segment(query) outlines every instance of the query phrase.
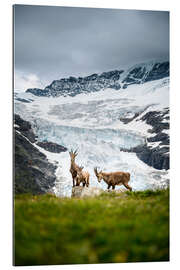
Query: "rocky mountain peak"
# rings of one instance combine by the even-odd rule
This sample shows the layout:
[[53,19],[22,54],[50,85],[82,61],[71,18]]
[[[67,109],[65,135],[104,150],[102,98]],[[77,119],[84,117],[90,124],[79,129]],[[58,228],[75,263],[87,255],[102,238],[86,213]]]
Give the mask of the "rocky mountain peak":
[[103,90],[107,88],[111,88],[117,90],[122,88],[124,89],[133,84],[137,84],[144,83],[150,81],[161,79],[169,76],[169,61],[161,62],[157,62],[153,61],[146,63],[138,64],[125,71],[123,70],[114,70],[106,72],[99,74],[95,73],[91,75],[84,77],[74,77],[70,76],[69,78],[63,78],[58,80],[54,80],[51,84],[42,89],[35,88],[31,89],[27,89],[26,93],[27,92],[33,94],[37,96],[46,96],[46,97],[50,96],[54,97],[63,96],[75,96],[82,93],[88,93]]

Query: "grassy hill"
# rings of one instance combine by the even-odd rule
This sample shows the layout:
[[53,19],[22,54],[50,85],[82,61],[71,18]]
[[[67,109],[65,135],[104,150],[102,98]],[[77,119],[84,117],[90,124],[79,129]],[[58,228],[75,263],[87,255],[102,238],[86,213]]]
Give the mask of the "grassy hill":
[[120,194],[110,193],[105,193],[95,198],[80,199],[76,198],[58,198],[52,195],[16,195],[15,200],[15,245],[14,265],[37,265],[60,264],[105,263],[134,262],[165,261],[169,261],[169,190],[161,190],[163,191],[128,192]]

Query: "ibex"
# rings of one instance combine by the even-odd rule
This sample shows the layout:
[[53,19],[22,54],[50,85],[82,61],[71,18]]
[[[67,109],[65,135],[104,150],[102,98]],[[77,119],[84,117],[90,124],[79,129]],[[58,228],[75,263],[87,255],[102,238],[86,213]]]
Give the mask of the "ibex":
[[114,172],[108,173],[100,171],[99,173],[97,170],[97,166],[96,168],[95,166],[94,171],[99,183],[102,179],[108,184],[108,189],[110,189],[111,185],[113,190],[114,190],[116,185],[123,185],[128,189],[131,191],[132,191],[132,189],[128,184],[128,183],[130,180],[130,174],[127,172],[123,172],[117,171],[119,172]]
[[76,181],[76,185],[78,185],[79,187],[80,183],[83,183],[83,188],[86,184],[87,188],[89,185],[89,178],[90,176],[88,172],[87,171],[83,171],[83,167],[80,167],[80,169],[78,169],[77,174]]
[[[73,153],[72,149],[69,153],[71,159],[71,163],[70,170],[72,176],[73,182],[73,188],[75,185],[75,180],[78,180],[76,179],[77,175],[77,171],[81,169],[83,167],[79,167],[75,162],[75,158],[77,155],[77,151],[76,149]],[[77,183],[76,184],[77,186]]]

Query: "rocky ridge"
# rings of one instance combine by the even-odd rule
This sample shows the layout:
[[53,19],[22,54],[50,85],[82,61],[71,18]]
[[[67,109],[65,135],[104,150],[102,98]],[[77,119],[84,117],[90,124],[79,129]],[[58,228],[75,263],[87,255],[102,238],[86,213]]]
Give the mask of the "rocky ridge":
[[126,71],[122,70],[115,70],[107,72],[100,74],[95,73],[89,76],[76,78],[76,77],[63,78],[59,80],[55,80],[49,85],[44,88],[45,89],[33,88],[27,89],[26,92],[38,96],[46,97],[71,96],[75,96],[82,93],[87,93],[99,91],[108,88],[112,88],[118,90],[122,88],[125,89],[129,85],[134,84],[138,84],[159,79],[164,78],[169,76],[169,61],[163,62],[152,62],[143,64],[139,64],[132,67]]
[[127,88],[128,85],[134,84],[138,84],[147,82],[164,78],[169,76],[169,63],[168,61],[162,62],[155,62],[153,61],[148,64],[138,64],[128,70],[127,74],[123,80],[122,83],[124,83],[123,86],[123,88]]

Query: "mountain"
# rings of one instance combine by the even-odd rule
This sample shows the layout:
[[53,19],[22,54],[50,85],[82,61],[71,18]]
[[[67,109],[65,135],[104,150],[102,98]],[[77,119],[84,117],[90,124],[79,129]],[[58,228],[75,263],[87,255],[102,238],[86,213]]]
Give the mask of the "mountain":
[[[63,78],[59,80],[55,80],[49,85],[42,89],[37,88],[27,89],[26,92],[38,96],[46,97],[71,96],[75,96],[82,93],[88,93],[103,90],[107,88],[111,88],[117,90],[123,88],[124,90],[128,86],[134,84],[139,84],[164,78],[169,76],[169,61],[161,62],[152,61],[150,62],[136,65],[127,70],[117,70],[106,72],[101,73],[103,74],[93,74],[89,76],[76,78],[76,77]],[[30,102],[25,100],[24,100],[24,102]]]
[[[15,193],[23,193],[42,194],[52,190],[55,184],[56,178],[56,173],[57,165],[50,162],[47,157],[43,152],[41,148],[48,148],[48,151],[61,153],[59,152],[64,151],[68,149],[63,148],[59,145],[53,143],[47,142],[43,144],[43,142],[38,142],[30,123],[22,119],[19,115],[15,114],[14,119],[14,145],[15,149],[14,158],[14,189]],[[37,144],[38,145],[42,146],[37,148]]]

